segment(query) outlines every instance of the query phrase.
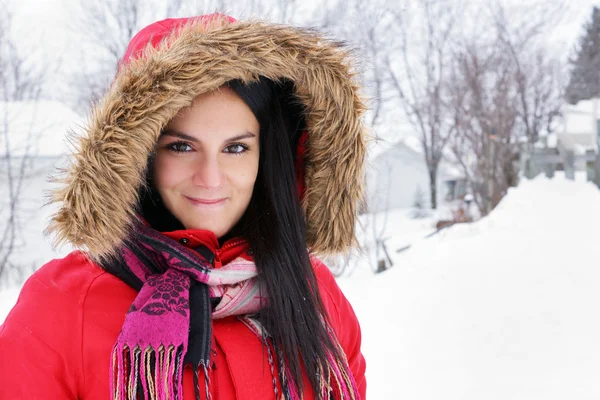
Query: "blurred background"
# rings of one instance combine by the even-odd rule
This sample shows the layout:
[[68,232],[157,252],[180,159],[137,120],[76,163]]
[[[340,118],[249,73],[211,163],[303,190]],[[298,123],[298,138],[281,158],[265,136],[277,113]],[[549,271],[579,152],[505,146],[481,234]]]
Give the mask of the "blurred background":
[[600,156],[598,150],[600,107],[600,2],[588,0],[395,0],[242,0],[103,0],[0,0],[0,323],[14,304],[23,281],[43,264],[72,250],[67,247],[55,249],[42,233],[53,208],[45,205],[51,184],[47,176],[68,162],[68,134],[81,135],[91,106],[106,90],[131,37],[147,24],[163,18],[196,15],[219,11],[240,19],[260,19],[318,29],[352,48],[370,109],[364,119],[372,139],[365,178],[367,191],[357,230],[360,247],[351,253],[326,259],[363,324],[364,350],[368,364],[369,398],[378,399],[591,399],[600,397],[600,319],[594,309],[600,298],[600,277],[595,262],[600,256],[595,240],[600,232]]

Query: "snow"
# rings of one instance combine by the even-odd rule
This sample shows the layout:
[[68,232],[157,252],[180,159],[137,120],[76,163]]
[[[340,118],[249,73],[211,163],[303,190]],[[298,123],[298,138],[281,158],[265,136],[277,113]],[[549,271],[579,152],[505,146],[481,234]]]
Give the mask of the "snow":
[[592,399],[600,396],[597,373],[600,369],[600,319],[595,311],[600,299],[598,288],[600,274],[594,262],[600,258],[600,251],[595,240],[600,233],[600,193],[596,187],[586,182],[539,178],[513,189],[489,217],[473,224],[455,226],[429,239],[417,240],[409,250],[393,255],[395,266],[380,275],[372,275],[366,267],[338,281],[355,309],[363,329],[363,350],[367,359],[368,399],[382,399]]
[[[360,217],[359,229],[357,231],[357,238],[363,247],[372,246],[372,241],[374,233],[381,233],[381,237],[385,242],[388,249],[399,249],[410,245],[417,240],[425,237],[435,231],[435,225],[439,217],[443,212],[432,212],[431,210],[423,209],[421,218],[415,218],[415,210],[410,208],[392,210],[375,214],[365,214]],[[366,258],[362,261],[366,262]]]

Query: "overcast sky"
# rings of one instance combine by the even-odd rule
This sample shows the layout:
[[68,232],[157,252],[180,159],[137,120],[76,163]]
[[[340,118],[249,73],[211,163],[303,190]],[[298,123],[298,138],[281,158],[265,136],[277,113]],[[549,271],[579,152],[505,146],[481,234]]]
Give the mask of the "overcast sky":
[[[72,4],[85,0],[20,0],[15,6],[19,34],[24,36],[30,43],[37,47],[42,47],[47,50],[60,51],[74,44],[69,42],[69,33],[66,27],[69,16],[69,9]],[[554,36],[557,43],[570,48],[579,34],[582,24],[589,17],[592,5],[600,5],[600,0],[544,0],[546,4],[558,3],[565,4],[568,10],[560,24],[556,28]],[[415,0],[391,0],[400,2],[401,6],[409,12],[410,8],[414,6]],[[502,3],[517,3],[522,4],[538,2],[541,0],[498,0]],[[486,4],[490,0],[457,0],[475,4]],[[201,1],[193,0],[201,4]]]
[[[62,80],[61,75],[74,68],[78,68],[77,56],[81,49],[81,43],[77,41],[68,26],[71,15],[69,11],[76,3],[85,3],[90,0],[10,0],[14,2],[13,8],[14,12],[15,32],[18,36],[20,44],[36,55],[34,59],[42,63],[41,65],[55,64],[58,59],[62,60],[62,66],[55,80]],[[566,11],[561,21],[555,27],[549,36],[549,40],[558,53],[565,57],[573,47],[582,29],[582,24],[590,17],[592,5],[600,5],[600,0],[545,0],[541,3],[551,6],[553,4],[563,4]],[[400,6],[409,14],[411,8],[416,6],[416,0],[389,0],[400,2]],[[540,3],[540,0],[496,0],[504,4],[515,4]],[[455,0],[467,2],[472,5],[488,5],[490,0]],[[247,15],[243,10],[234,10],[230,13],[235,17]],[[195,3],[199,6],[203,4],[202,0],[187,0]],[[322,0],[305,0],[309,1],[318,1],[320,5]],[[469,21],[463,21],[466,25]]]

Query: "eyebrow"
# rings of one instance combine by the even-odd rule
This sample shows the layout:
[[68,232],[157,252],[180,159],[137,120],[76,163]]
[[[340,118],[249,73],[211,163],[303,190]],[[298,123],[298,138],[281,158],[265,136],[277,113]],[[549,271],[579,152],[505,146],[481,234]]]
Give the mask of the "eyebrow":
[[[192,136],[182,132],[170,129],[165,129],[161,134],[161,136],[166,135],[183,139],[192,142],[198,142],[198,139]],[[250,132],[245,132],[245,133],[226,139],[225,142],[229,142],[234,141],[256,137],[256,135]]]

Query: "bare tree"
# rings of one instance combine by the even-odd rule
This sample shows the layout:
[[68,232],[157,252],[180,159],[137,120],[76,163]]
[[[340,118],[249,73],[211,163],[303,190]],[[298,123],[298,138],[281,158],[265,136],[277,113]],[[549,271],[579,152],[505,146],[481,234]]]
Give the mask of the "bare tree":
[[529,16],[544,16],[539,18],[516,18],[507,15],[507,10],[499,5],[495,5],[491,10],[497,36],[514,65],[515,70],[514,77],[516,85],[518,105],[518,117],[529,152],[542,134],[552,132],[555,120],[559,117],[563,102],[566,83],[565,78],[565,65],[554,54],[553,56],[543,41],[544,35],[548,28],[558,23],[565,13],[565,5],[559,3],[555,5],[539,4],[527,7],[521,14]]
[[[394,114],[393,104],[397,99],[397,95],[390,84],[385,57],[393,42],[393,19],[390,11],[381,0],[367,3],[356,0],[339,0],[317,5],[311,14],[311,19],[308,23],[328,33],[333,37],[341,39],[352,49],[360,62],[358,66],[359,78],[365,90],[365,94],[369,100],[369,110],[365,116],[365,123],[370,127],[370,131],[377,142],[385,140],[378,130],[385,126],[384,116]],[[384,241],[387,227],[389,205],[388,187],[392,184],[390,172],[384,167],[378,175],[381,180],[374,179],[376,174],[367,174],[364,178],[374,180],[366,185],[369,189],[369,196],[366,203],[366,212],[361,218],[358,233],[361,246],[360,257],[366,259],[374,271],[384,262],[387,267],[391,264],[389,257],[383,258],[386,252]],[[334,273],[352,272],[347,258],[341,257],[331,262]],[[372,212],[375,201],[382,207],[377,215]],[[345,269],[335,263],[343,262]],[[350,257],[356,261],[357,257]]]
[[183,7],[183,0],[170,0],[166,2],[161,2],[150,0],[109,0],[94,2],[81,0],[72,11],[73,15],[71,29],[86,45],[80,54],[80,64],[73,74],[73,81],[70,86],[76,90],[70,94],[73,108],[82,113],[86,111],[91,101],[98,100],[107,88],[116,71],[120,59],[124,54],[130,40],[137,32],[147,24],[157,19],[175,16]]
[[[39,99],[43,74],[35,70],[21,53],[10,35],[12,20],[12,14],[7,4],[4,0],[0,5],[4,9],[0,19],[0,98],[3,104],[0,120],[0,184],[5,194],[0,199],[0,281],[4,281],[9,272],[20,266],[14,260],[15,253],[19,248],[19,243],[24,215],[21,201],[31,154],[31,148],[35,139],[29,131],[26,137],[15,138],[11,133],[15,116],[10,111],[12,102],[27,101],[33,101]],[[18,140],[18,145],[13,143],[13,139]]]
[[446,87],[449,77],[449,65],[452,47],[452,37],[455,27],[457,9],[452,7],[449,3],[442,0],[420,0],[414,9],[395,13],[396,23],[399,29],[397,50],[390,53],[387,62],[392,83],[401,98],[405,113],[420,137],[430,181],[429,190],[431,205],[433,209],[437,208],[437,184],[438,168],[443,157],[444,148],[455,127],[452,122]]
[[584,25],[576,47],[573,50],[573,54],[570,62],[569,81],[565,91],[567,100],[572,104],[575,104],[581,100],[590,99],[600,96],[600,74],[598,73],[600,66],[600,7],[594,6],[590,18]]
[[386,62],[386,56],[390,50],[393,42],[393,19],[390,10],[382,7],[381,3],[377,5],[360,1],[346,3],[340,3],[340,7],[352,8],[352,18],[351,23],[344,19],[343,26],[345,36],[358,43],[361,54],[361,58],[364,62],[365,67],[363,71],[364,86],[368,89],[368,94],[370,101],[367,122],[376,134],[382,119],[382,114],[390,110],[391,103],[396,100],[397,95],[389,93],[390,85],[388,66]]
[[394,14],[399,10],[386,6],[385,1],[379,0],[368,2],[357,0],[339,0],[318,5],[314,10],[310,24],[328,32],[333,36],[344,40],[358,53],[360,77],[367,96],[369,100],[369,109],[366,115],[365,120],[370,127],[372,132],[379,138],[378,130],[384,123],[382,116],[394,113],[393,104],[398,97],[390,83],[386,55],[392,50],[395,37]]
[[486,215],[497,205],[509,188],[516,185],[519,177],[518,162],[523,142],[529,150],[541,135],[551,132],[562,103],[562,87],[559,75],[560,63],[551,56],[542,39],[545,23],[553,23],[549,16],[559,13],[544,13],[545,19],[532,18],[537,12],[523,12],[524,8],[512,11],[529,16],[525,19],[512,15],[508,17],[504,8],[497,5],[489,8],[489,20],[482,22],[493,28],[478,36],[470,35],[455,50],[450,86],[456,133],[451,139],[451,147],[454,157],[468,180],[474,200],[482,215]]
[[80,65],[74,72],[70,88],[76,88],[70,94],[73,108],[81,113],[86,112],[90,102],[99,99],[109,85],[131,38],[146,25],[159,19],[184,15],[199,15],[214,12],[230,13],[234,15],[265,18],[277,21],[287,22],[294,17],[299,0],[286,0],[282,1],[262,0],[243,1],[207,0],[200,4],[183,0],[170,0],[166,2],[155,0],[110,0],[95,2],[81,0],[74,9],[71,28],[75,35],[79,36],[86,45],[80,55]]
[[517,118],[516,96],[513,65],[503,55],[498,46],[483,45],[473,40],[457,55],[453,71],[452,88],[453,92],[454,120],[456,132],[451,141],[451,148],[471,187],[475,203],[479,208],[481,215],[487,215],[496,205],[509,187],[514,185],[518,172],[514,169],[517,146],[517,138],[515,129]]

